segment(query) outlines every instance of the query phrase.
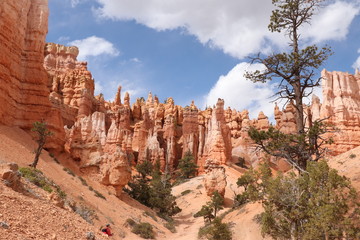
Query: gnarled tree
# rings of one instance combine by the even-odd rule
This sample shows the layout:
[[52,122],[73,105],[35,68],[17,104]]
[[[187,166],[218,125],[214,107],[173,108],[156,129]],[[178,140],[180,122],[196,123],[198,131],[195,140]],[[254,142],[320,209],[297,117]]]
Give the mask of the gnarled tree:
[[[284,99],[295,107],[296,113],[296,120],[297,134],[289,137],[281,134],[273,129],[272,136],[259,135],[253,128],[251,136],[264,150],[272,155],[283,157],[300,171],[305,170],[307,161],[312,160],[314,155],[318,157],[318,153],[317,139],[314,139],[314,130],[310,124],[309,128],[306,128],[303,103],[303,98],[308,97],[312,92],[313,88],[320,85],[321,78],[317,77],[317,70],[327,59],[331,55],[331,51],[329,47],[320,48],[316,45],[306,46],[302,46],[303,41],[301,40],[300,28],[306,24],[310,24],[312,18],[324,0],[273,0],[272,2],[275,7],[270,18],[270,23],[268,27],[271,32],[284,32],[289,40],[289,52],[275,53],[265,57],[260,54],[251,58],[253,63],[260,63],[264,65],[266,69],[246,73],[245,77],[255,82],[260,82],[275,81],[278,85],[278,90],[275,95],[279,99]],[[278,141],[278,137],[282,139],[285,145],[289,146],[290,153],[281,151],[275,153],[269,148],[268,143],[274,139]],[[324,129],[317,129],[316,134],[321,133]],[[313,120],[308,119],[309,123]],[[315,126],[318,128],[319,124]]]
[[37,137],[36,142],[37,140],[38,145],[37,149],[35,151],[35,155],[34,160],[32,164],[30,164],[31,167],[36,168],[37,165],[39,160],[40,155],[46,142],[47,138],[53,135],[53,134],[47,127],[47,123],[43,121],[39,122],[34,122],[33,124],[33,128],[30,130],[37,133]]

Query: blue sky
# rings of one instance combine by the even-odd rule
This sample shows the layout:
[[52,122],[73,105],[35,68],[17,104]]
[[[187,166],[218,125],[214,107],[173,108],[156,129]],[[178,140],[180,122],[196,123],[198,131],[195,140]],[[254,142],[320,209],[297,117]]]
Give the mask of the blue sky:
[[[269,98],[276,89],[270,84],[254,84],[242,78],[246,69],[262,68],[258,65],[248,66],[246,57],[257,52],[267,53],[285,49],[287,45],[282,34],[271,34],[267,30],[272,5],[270,0],[95,0],[49,0],[50,14],[47,41],[68,45],[77,45],[80,49],[79,59],[87,61],[96,83],[96,93],[102,92],[107,99],[113,99],[118,85],[122,85],[123,93],[128,90],[132,102],[138,97],[144,96],[146,98],[149,91],[158,96],[160,101],[164,101],[167,97],[173,97],[176,104],[184,106],[195,100],[195,104],[201,108],[214,104],[219,97],[225,99],[225,104],[238,110],[249,109],[251,117],[255,117],[261,109],[268,115],[272,115],[273,105]],[[315,18],[311,26],[303,29],[304,43],[331,44],[334,53],[324,66],[329,71],[347,71],[353,73],[356,66],[360,66],[360,0],[334,0],[329,2]]]

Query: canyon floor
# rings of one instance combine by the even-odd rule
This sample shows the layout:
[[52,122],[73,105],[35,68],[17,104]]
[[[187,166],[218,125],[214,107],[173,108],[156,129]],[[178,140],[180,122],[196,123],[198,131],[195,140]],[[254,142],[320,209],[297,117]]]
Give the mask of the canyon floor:
[[[130,218],[138,222],[149,222],[154,228],[156,239],[196,239],[199,228],[205,224],[202,218],[194,218],[193,216],[210,198],[206,196],[205,190],[202,184],[203,177],[199,176],[173,188],[173,193],[177,198],[178,204],[183,211],[174,217],[176,229],[175,233],[171,232],[164,226],[166,222],[160,218],[150,209],[138,203],[124,193],[119,199],[114,195],[114,191],[80,174],[75,163],[65,154],[57,155],[58,163],[44,149],[37,168],[60,187],[67,195],[67,199],[84,211],[89,211],[89,219],[94,223],[90,224],[70,209],[57,207],[49,198],[49,194],[41,189],[34,186],[22,178],[23,183],[26,189],[34,194],[29,196],[5,186],[4,182],[0,182],[0,222],[8,224],[8,228],[0,227],[0,239],[58,239],[85,239],[88,232],[96,233],[96,239],[106,239],[99,229],[103,225],[110,222],[114,235],[111,239],[143,239],[131,232],[126,220]],[[226,167],[228,185],[225,196],[225,208],[219,214],[227,213],[223,221],[231,223],[234,239],[262,239],[258,226],[253,217],[261,211],[260,205],[248,205],[240,209],[231,211],[234,192],[239,190],[236,186],[236,181],[240,174],[236,169]],[[12,162],[16,163],[21,167],[25,167],[32,162],[34,156],[33,151],[37,145],[27,133],[18,128],[0,126],[0,163],[7,163]],[[94,191],[89,191],[89,186],[102,194],[106,199],[95,196]],[[65,169],[71,169],[75,176],[69,174]],[[83,185],[80,176],[85,180],[88,186]],[[191,191],[185,195],[180,194],[187,190]]]
[[[82,176],[85,180],[88,186],[84,185],[80,179],[81,172],[77,171],[77,166],[65,153],[56,156],[60,164],[51,157],[48,152],[44,151],[41,156],[38,167],[46,176],[60,186],[67,195],[67,199],[84,211],[88,211],[91,224],[70,209],[57,207],[49,198],[49,194],[41,189],[34,186],[22,178],[22,182],[27,192],[32,192],[32,197],[21,192],[17,192],[0,182],[0,224],[0,239],[26,240],[31,239],[85,239],[88,232],[94,232],[97,239],[108,239],[99,230],[101,226],[110,223],[114,233],[113,239],[143,239],[131,232],[131,228],[125,221],[130,218],[138,222],[149,222],[154,228],[156,239],[167,239],[186,240],[197,239],[198,229],[204,225],[203,218],[194,218],[193,215],[210,199],[206,195],[202,182],[203,176],[199,176],[173,188],[173,193],[177,198],[177,203],[183,211],[174,217],[176,229],[175,233],[171,232],[164,226],[166,222],[160,218],[150,209],[140,204],[125,194],[118,198],[114,195],[113,190]],[[227,185],[225,196],[225,208],[219,213],[225,215],[223,222],[230,223],[234,240],[248,240],[265,239],[261,236],[259,226],[254,219],[256,215],[260,213],[262,209],[260,204],[248,204],[240,208],[232,209],[232,199],[235,191],[239,191],[235,183],[241,173],[234,168],[226,167]],[[0,163],[15,162],[21,167],[27,166],[33,159],[33,151],[36,145],[29,135],[19,128],[0,126]],[[360,148],[359,147],[330,160],[330,165],[351,179],[356,188],[360,190],[360,170],[357,164],[360,153]],[[102,194],[106,199],[95,196],[94,191],[89,190],[89,186]],[[70,175],[65,169],[70,169],[76,175]],[[190,189],[187,194],[181,194]],[[5,222],[7,227],[2,226]]]

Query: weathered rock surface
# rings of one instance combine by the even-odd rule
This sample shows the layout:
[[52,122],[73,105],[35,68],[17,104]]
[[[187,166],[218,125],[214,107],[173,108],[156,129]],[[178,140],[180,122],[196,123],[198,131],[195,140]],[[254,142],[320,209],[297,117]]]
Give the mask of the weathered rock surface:
[[360,75],[358,71],[353,75],[352,74],[341,72],[329,72],[323,69],[322,73],[323,81],[322,79],[323,101],[322,105],[317,99],[314,99],[311,108],[311,113],[314,120],[319,119],[326,119],[327,122],[334,125],[338,130],[333,135],[334,143],[328,147],[332,150],[331,154],[336,155],[347,151],[360,145],[360,96],[359,92],[360,88]]
[[16,191],[18,191],[22,190],[21,185],[22,187],[20,179],[21,177],[18,171],[18,165],[15,163],[0,163],[0,179],[4,181],[6,186],[10,187]]
[[204,185],[207,195],[210,196],[216,191],[218,191],[221,196],[225,196],[225,189],[227,184],[226,177],[225,168],[219,164],[218,160],[208,159],[205,164],[205,168]]
[[44,119],[55,134],[47,144],[47,148],[58,148],[64,143],[64,135],[62,119],[58,110],[52,106],[49,100],[49,91],[47,87],[47,75],[45,70],[42,65],[44,60],[44,49],[48,23],[48,0],[21,0],[17,1],[7,0],[3,0],[0,4],[0,11],[1,15],[0,22],[0,77],[1,81],[0,90],[0,123],[10,126],[18,126],[26,130],[30,130],[33,122]]

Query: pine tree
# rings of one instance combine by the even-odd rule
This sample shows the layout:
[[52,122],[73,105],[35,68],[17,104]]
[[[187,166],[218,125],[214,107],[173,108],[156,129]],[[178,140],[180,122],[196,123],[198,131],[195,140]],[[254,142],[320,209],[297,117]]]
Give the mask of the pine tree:
[[189,151],[188,151],[183,158],[179,160],[179,163],[178,168],[180,172],[180,177],[186,179],[188,179],[196,175],[198,167],[195,162],[191,152]]
[[194,217],[203,217],[205,222],[211,222],[217,215],[218,211],[222,210],[223,208],[224,203],[224,199],[220,194],[218,191],[215,191],[212,196],[211,201],[207,202],[207,204],[202,206],[201,210],[194,214]]
[[[271,0],[275,8],[272,12],[270,23],[268,27],[271,32],[284,32],[289,40],[290,51],[271,55],[266,57],[259,55],[252,58],[253,62],[262,64],[266,67],[264,71],[246,72],[245,77],[255,82],[261,82],[276,81],[279,90],[276,94],[279,99],[284,99],[289,102],[294,106],[296,112],[295,116],[296,120],[297,134],[291,135],[284,134],[271,127],[268,132],[264,131],[260,132],[253,128],[249,133],[250,137],[266,152],[271,155],[283,158],[286,160],[300,171],[305,170],[307,162],[313,159],[315,155],[317,161],[321,156],[319,139],[317,134],[321,134],[324,128],[319,129],[315,128],[311,129],[313,124],[309,115],[307,117],[310,123],[309,129],[305,129],[305,122],[303,98],[307,97],[311,94],[314,87],[319,86],[321,79],[316,77],[317,70],[327,59],[332,53],[329,47],[319,48],[315,45],[301,47],[302,40],[300,30],[304,25],[309,23],[321,4],[325,0]],[[316,130],[316,135],[310,132]],[[324,125],[318,123],[318,127]]]
[[[360,236],[360,229],[353,223],[360,218],[356,191],[351,185],[349,179],[339,175],[336,170],[330,168],[324,160],[317,162],[310,162],[304,174],[289,173],[285,175],[279,173],[275,178],[267,173],[270,171],[253,171],[252,174],[256,181],[250,184],[260,193],[251,201],[261,201],[264,208],[264,212],[261,217],[262,234],[269,235],[275,239],[292,239],[296,240],[329,239],[341,239],[347,236],[347,239],[353,239]],[[263,169],[269,169],[268,166],[263,166]],[[246,192],[252,189],[248,187]]]
[[36,168],[37,165],[39,160],[40,155],[46,142],[47,138],[53,135],[53,134],[49,129],[48,131],[47,123],[43,121],[39,122],[34,122],[33,124],[33,128],[30,130],[37,133],[37,140],[38,146],[36,150],[35,151],[35,155],[34,160],[32,164],[30,164],[31,167]]

